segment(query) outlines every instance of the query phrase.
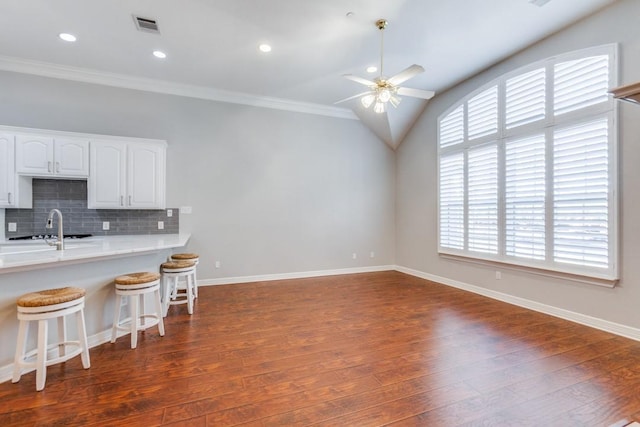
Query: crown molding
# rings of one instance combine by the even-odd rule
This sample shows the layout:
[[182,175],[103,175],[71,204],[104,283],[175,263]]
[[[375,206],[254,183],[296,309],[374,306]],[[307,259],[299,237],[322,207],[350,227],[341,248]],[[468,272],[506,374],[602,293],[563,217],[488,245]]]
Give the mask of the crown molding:
[[200,86],[176,83],[163,80],[137,77],[114,73],[105,72],[38,61],[0,55],[0,70],[80,82],[165,94],[252,106],[346,119],[358,120],[357,116],[349,109],[264,96],[258,96],[245,93],[235,92]]

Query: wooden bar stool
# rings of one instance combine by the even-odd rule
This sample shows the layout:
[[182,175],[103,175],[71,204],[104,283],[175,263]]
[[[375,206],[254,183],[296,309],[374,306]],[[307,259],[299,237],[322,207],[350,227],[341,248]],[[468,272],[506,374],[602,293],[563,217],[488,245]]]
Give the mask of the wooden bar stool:
[[[186,303],[188,307],[188,313],[193,314],[193,301],[195,298],[195,263],[191,261],[170,261],[161,264],[161,273],[163,278],[164,292],[163,302],[164,316],[168,315],[168,310],[170,305],[182,304]],[[180,289],[178,285],[180,277],[185,279],[185,289]]]
[[[149,272],[135,272],[115,278],[116,298],[114,321],[112,331],[111,344],[116,341],[118,330],[128,331],[131,336],[131,348],[135,349],[137,345],[137,341],[138,331],[144,330],[156,325],[158,326],[160,336],[164,336],[164,326],[162,312],[162,307],[160,293],[160,274]],[[128,323],[121,324],[120,319],[122,303],[122,297],[129,297],[130,319]],[[152,293],[155,307],[155,313],[145,313],[145,295]],[[149,323],[146,319],[150,319]]]
[[[36,391],[44,390],[46,379],[46,368],[51,365],[64,362],[80,354],[84,369],[90,368],[90,360],[86,332],[84,313],[84,297],[86,292],[83,288],[67,287],[63,288],[45,290],[22,295],[17,301],[17,316],[19,320],[19,329],[14,364],[12,383],[20,381],[23,369],[36,369]],[[67,341],[65,316],[76,313],[78,341]],[[38,328],[37,349],[27,352],[26,349],[29,325],[29,321],[38,321]],[[48,319],[57,319],[58,327],[58,342],[48,346]],[[47,356],[48,351],[57,348],[58,356],[50,359]],[[35,356],[35,361],[28,361]]]
[[199,254],[195,253],[179,253],[171,255],[169,261],[190,261],[194,262],[196,267],[193,274],[194,286],[194,298],[198,297],[197,271],[197,266],[199,262]]

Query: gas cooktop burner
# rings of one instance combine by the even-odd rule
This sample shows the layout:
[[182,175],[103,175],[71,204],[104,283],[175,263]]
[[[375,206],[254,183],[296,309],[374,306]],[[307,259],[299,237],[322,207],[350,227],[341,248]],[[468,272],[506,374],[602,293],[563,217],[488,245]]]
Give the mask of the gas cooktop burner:
[[[57,239],[57,235],[45,234],[34,235],[17,237],[11,237],[7,240],[36,240],[53,239]],[[91,234],[71,234],[67,235],[64,235],[64,240],[71,239],[78,239],[90,237],[93,235]]]

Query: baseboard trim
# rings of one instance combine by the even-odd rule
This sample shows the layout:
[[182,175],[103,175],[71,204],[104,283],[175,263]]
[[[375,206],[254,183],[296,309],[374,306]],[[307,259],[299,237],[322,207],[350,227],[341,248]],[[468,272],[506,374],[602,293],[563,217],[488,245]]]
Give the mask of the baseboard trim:
[[396,266],[396,270],[400,272],[449,286],[481,295],[497,300],[553,316],[598,329],[638,341],[640,341],[640,329],[635,328],[617,323],[548,305],[522,298],[488,289],[482,287],[413,269],[401,266]]
[[209,286],[233,284],[256,282],[281,280],[307,278],[315,277],[362,273],[386,271],[391,271],[396,270],[396,266],[392,265],[383,265],[381,266],[362,267],[327,270],[311,271],[287,273],[249,276],[228,277],[215,279],[206,279],[198,280],[198,286]]

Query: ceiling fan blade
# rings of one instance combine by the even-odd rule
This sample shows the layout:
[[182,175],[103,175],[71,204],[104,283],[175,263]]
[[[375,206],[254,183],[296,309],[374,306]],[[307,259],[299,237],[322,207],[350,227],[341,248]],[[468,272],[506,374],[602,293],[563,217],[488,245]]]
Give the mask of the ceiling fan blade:
[[396,86],[417,75],[425,71],[423,67],[416,64],[414,64],[397,74],[385,80],[389,83]]
[[345,102],[362,96],[373,93],[372,91],[366,91],[353,96],[348,97],[335,102],[334,101],[334,105],[337,104]]
[[400,87],[397,91],[397,95],[413,97],[425,99],[431,99],[435,95],[435,91],[430,91],[417,89]]
[[348,74],[344,74],[343,77],[361,84],[368,86],[377,86],[376,82],[369,80],[353,75],[349,74]]

